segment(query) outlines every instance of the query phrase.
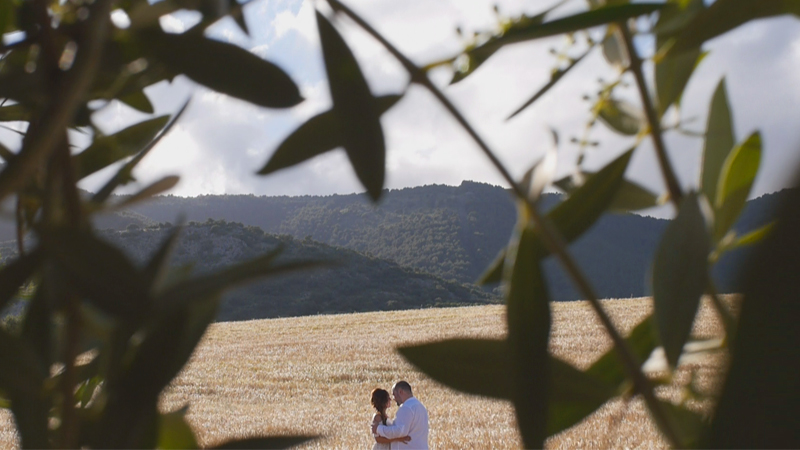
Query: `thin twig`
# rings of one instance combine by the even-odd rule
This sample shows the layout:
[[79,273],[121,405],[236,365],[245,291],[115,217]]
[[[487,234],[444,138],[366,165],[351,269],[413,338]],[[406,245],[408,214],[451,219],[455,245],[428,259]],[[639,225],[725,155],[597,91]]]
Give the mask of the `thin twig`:
[[[376,39],[401,63],[411,76],[411,80],[427,88],[469,134],[511,187],[518,198],[526,202],[534,222],[541,232],[542,241],[559,260],[584,296],[591,304],[610,336],[622,360],[627,374],[633,381],[637,391],[644,397],[654,414],[664,419],[664,414],[655,396],[650,382],[640,369],[641,363],[631,350],[601,305],[593,289],[569,253],[563,238],[547,218],[541,215],[521,187],[514,179],[488,146],[454,106],[430,80],[425,72],[420,69],[373,28],[350,9],[337,0],[327,0],[332,8],[345,14]],[[673,429],[668,428],[667,438],[675,444],[681,445]],[[668,423],[665,419],[662,423]]]
[[618,23],[630,62],[629,68],[634,75],[644,109],[660,168],[671,200],[677,209],[683,196],[681,188],[669,159],[664,142],[659,118],[647,87],[642,68],[642,61],[635,49],[630,29],[626,22]]

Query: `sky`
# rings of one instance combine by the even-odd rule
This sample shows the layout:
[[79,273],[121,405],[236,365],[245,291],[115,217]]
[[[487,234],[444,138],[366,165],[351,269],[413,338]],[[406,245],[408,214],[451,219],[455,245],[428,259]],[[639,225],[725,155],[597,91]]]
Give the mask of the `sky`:
[[[330,14],[323,3],[304,0],[254,0],[244,8],[250,36],[243,34],[229,18],[213,26],[208,36],[239,45],[283,68],[297,82],[306,101],[293,108],[280,110],[257,107],[198,86],[184,77],[152,86],[145,91],[156,107],[156,115],[173,113],[191,96],[191,104],[178,124],[141,163],[135,173],[139,182],[127,188],[131,192],[165,175],[181,175],[181,182],[169,193],[182,196],[210,194],[301,195],[344,194],[363,191],[341,149],[268,176],[255,175],[282,140],[306,119],[331,107],[314,16],[315,5]],[[567,48],[564,36],[505,47],[465,81],[448,87],[451,72],[447,68],[432,72],[432,77],[490,145],[514,176],[519,177],[552,146],[549,129],[556,129],[561,137],[558,149],[558,175],[570,173],[575,167],[577,147],[568,140],[582,135],[591,105],[582,97],[596,94],[599,78],[610,80],[617,75],[597,50],[532,107],[508,122],[504,119],[549,79],[550,70],[558,63],[549,50]],[[724,75],[733,107],[736,139],[743,140],[753,131],[761,129],[764,145],[762,168],[752,192],[756,196],[788,187],[793,173],[800,163],[800,82],[800,20],[791,15],[752,23],[705,44],[710,52],[691,79],[683,99],[682,118],[690,120],[687,128],[703,132],[709,103],[716,85]],[[334,22],[352,48],[374,94],[406,92],[403,100],[381,118],[387,143],[387,187],[391,189],[433,184],[459,185],[464,179],[503,185],[503,180],[478,148],[426,91],[416,86],[408,87],[409,77],[384,49],[347,19],[340,17]],[[494,28],[498,20],[492,5],[505,17],[542,11],[553,1],[411,0],[345,0],[354,9],[419,65],[457,54],[466,41],[455,30],[459,26],[465,35]],[[685,189],[696,187],[703,141],[669,132],[666,139],[671,158]],[[590,136],[600,144],[589,151],[586,168],[598,168],[629,148],[634,142],[597,125]],[[636,151],[626,176],[658,192],[664,192],[651,144],[645,140]],[[93,118],[109,134],[146,117],[114,101]],[[198,19],[190,12],[161,18],[163,29],[179,33]],[[112,173],[106,170],[84,181],[82,188],[95,191]],[[636,43],[644,54],[651,52],[647,39]],[[557,10],[553,17],[576,11],[575,6]],[[636,99],[631,88],[621,94]]]

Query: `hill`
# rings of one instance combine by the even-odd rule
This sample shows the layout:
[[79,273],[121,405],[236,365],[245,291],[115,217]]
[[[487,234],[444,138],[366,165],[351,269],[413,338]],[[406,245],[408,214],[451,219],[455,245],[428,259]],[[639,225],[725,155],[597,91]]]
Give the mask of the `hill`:
[[[133,208],[133,212],[157,222],[174,221],[179,214],[185,214],[188,220],[204,221],[209,218],[239,222],[260,227],[270,233],[291,235],[296,239],[310,238],[331,245],[349,248],[461,283],[469,283],[477,279],[507,242],[516,219],[516,211],[510,194],[501,187],[466,181],[459,186],[434,185],[388,191],[380,205],[374,206],[362,195],[275,197],[247,195],[213,195],[190,198],[164,196]],[[572,244],[571,249],[602,298],[638,297],[649,294],[648,275],[653,255],[668,221],[634,214],[607,214],[580,239]],[[736,227],[739,232],[750,231],[768,222],[779,199],[793,191],[785,190],[750,201]],[[743,249],[723,257],[714,273],[720,292],[736,292],[735,275],[749,250]],[[548,260],[545,265],[552,298],[558,301],[582,299],[555,261]],[[559,202],[560,196],[546,193],[543,201],[546,210]]]
[[[362,195],[272,197],[248,195],[219,195],[190,198],[162,196],[126,211],[98,218],[95,226],[123,230],[130,226],[144,229],[156,223],[174,222],[182,214],[189,220],[204,222],[209,218],[259,227],[271,234],[292,236],[295,241],[304,242],[308,239],[357,251],[366,255],[391,261],[401,266],[429,273],[458,284],[471,283],[481,274],[507,242],[516,219],[516,211],[510,194],[503,188],[482,183],[464,182],[459,186],[427,186],[386,191],[384,200],[376,207]],[[669,221],[631,214],[607,214],[571,246],[571,250],[602,298],[638,297],[649,294],[648,281],[651,262],[661,236]],[[749,201],[736,228],[741,232],[749,231],[767,223],[780,199],[797,191],[786,190]],[[713,273],[720,292],[737,292],[736,274],[750,249],[741,249],[724,256]],[[555,260],[549,259],[545,264],[551,298],[557,301],[577,300],[582,298]],[[545,194],[545,209],[554,206],[560,199],[559,195]]]
[[[268,252],[282,245],[283,250],[277,262],[307,260],[332,262],[331,267],[312,269],[296,273],[283,275],[246,285],[228,293],[222,303],[218,320],[236,320],[348,312],[411,309],[430,307],[493,303],[496,297],[473,286],[443,280],[433,275],[351,250],[331,246],[308,239],[298,240],[288,235],[274,235],[265,233],[256,227],[230,222],[209,220],[203,223],[194,222],[184,227],[170,263],[177,268],[194,263],[192,269],[198,273],[214,271]],[[142,263],[153,253],[171,229],[171,225],[159,225],[142,228],[133,225],[124,230],[105,230],[101,236],[119,246],[136,261]]]

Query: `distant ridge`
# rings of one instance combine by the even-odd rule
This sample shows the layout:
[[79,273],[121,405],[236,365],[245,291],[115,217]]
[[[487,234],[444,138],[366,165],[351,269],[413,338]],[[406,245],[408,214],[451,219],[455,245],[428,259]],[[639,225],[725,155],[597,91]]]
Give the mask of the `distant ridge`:
[[[473,282],[506,244],[516,220],[515,206],[508,191],[501,187],[466,181],[459,186],[434,185],[388,191],[379,206],[374,206],[362,195],[271,197],[248,195],[209,195],[192,198],[162,196],[121,213],[100,218],[95,225],[122,230],[129,226],[142,229],[157,223],[174,222],[181,213],[190,221],[205,222],[209,218],[259,227],[266,232],[304,243],[316,241],[335,247],[349,248],[371,258],[388,260],[415,273],[425,272],[460,285]],[[607,214],[569,248],[602,298],[629,298],[649,295],[648,280],[651,261],[661,235],[670,221],[630,214]],[[800,195],[797,190],[786,190],[763,196],[749,202],[735,228],[741,233],[753,230],[768,223],[778,202],[787,195]],[[750,249],[742,249],[723,256],[713,273],[719,292],[736,292],[735,276]],[[561,301],[582,299],[554,259],[548,258],[544,264],[552,300]],[[545,194],[543,201],[546,210],[559,202],[559,195]]]

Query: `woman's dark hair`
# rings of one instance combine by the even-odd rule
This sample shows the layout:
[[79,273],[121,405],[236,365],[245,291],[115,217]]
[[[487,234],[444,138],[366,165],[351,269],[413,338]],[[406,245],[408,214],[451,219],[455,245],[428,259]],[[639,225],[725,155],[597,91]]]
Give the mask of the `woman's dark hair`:
[[389,392],[381,388],[377,388],[372,391],[371,396],[371,404],[381,416],[382,422],[385,426],[387,424],[386,407],[390,399]]

